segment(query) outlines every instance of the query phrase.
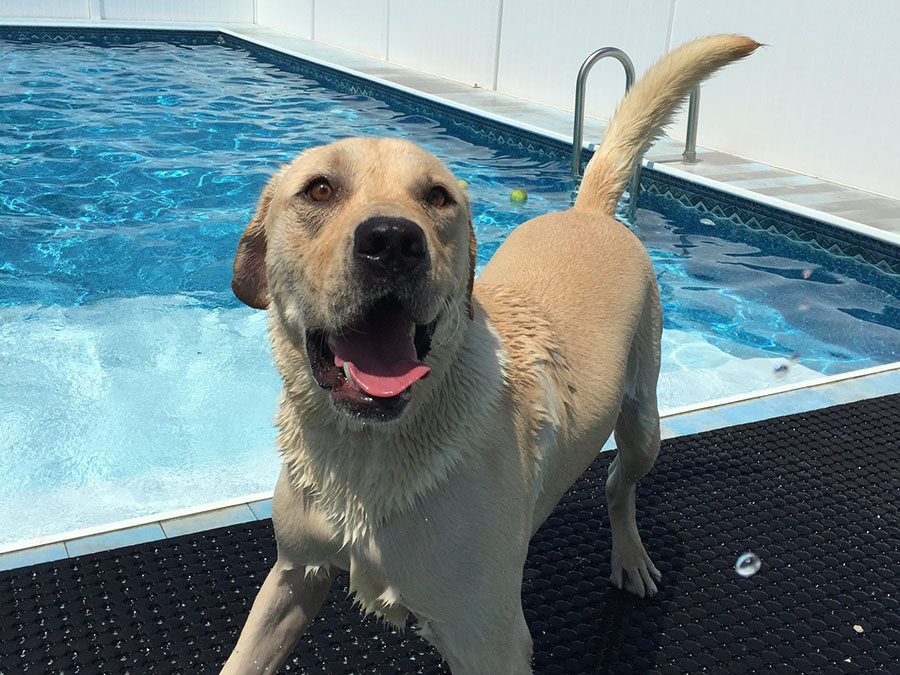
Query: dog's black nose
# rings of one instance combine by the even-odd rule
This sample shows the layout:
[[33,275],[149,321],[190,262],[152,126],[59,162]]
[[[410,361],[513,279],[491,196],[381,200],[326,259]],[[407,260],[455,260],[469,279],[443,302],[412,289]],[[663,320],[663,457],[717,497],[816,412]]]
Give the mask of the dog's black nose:
[[356,227],[354,239],[354,252],[356,259],[363,263],[374,273],[380,276],[405,275],[420,271],[428,261],[428,253],[424,232],[417,224],[404,218],[382,217],[375,217],[366,220]]

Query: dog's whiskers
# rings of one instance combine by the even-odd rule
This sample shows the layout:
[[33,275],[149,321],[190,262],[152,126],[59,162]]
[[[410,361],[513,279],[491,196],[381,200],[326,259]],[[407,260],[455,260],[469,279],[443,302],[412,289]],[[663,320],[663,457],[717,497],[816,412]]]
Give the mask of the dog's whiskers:
[[458,305],[452,302],[450,298],[445,297],[440,300],[446,309],[448,314],[455,315],[455,322],[449,334],[445,339],[438,343],[438,346],[443,346],[449,343],[455,336],[461,325],[461,315]]

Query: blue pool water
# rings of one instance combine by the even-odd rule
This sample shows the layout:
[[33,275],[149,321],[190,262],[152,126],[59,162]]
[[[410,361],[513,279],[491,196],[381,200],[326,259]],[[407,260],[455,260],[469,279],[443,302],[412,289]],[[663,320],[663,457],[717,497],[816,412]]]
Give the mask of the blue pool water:
[[[229,287],[234,249],[268,174],[305,148],[351,135],[406,136],[444,159],[458,177],[468,180],[482,266],[512,228],[529,218],[571,204],[573,187],[566,163],[453,137],[434,119],[394,110],[375,98],[337,92],[263,62],[240,49],[148,43],[123,48],[74,43],[47,45],[0,44],[0,285],[0,499],[0,543],[272,489],[278,466],[271,420],[280,386],[266,344],[264,315],[239,304]],[[644,193],[634,227],[654,259],[665,309],[664,363],[660,386],[661,406],[669,407],[900,360],[900,282],[878,269],[683,208],[673,200]],[[527,203],[511,203],[508,194],[518,187],[529,192]]]

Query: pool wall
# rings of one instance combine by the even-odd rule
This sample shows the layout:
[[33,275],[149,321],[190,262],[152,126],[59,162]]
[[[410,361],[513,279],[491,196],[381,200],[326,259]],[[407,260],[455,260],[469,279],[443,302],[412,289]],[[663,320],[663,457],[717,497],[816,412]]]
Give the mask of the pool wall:
[[[881,152],[895,130],[892,111],[900,108],[900,89],[883,85],[895,79],[900,46],[893,36],[893,27],[900,23],[900,4],[888,2],[846,3],[839,0],[801,0],[791,3],[769,0],[752,3],[724,3],[713,0],[652,0],[545,3],[538,0],[458,0],[454,2],[418,2],[414,0],[237,0],[178,2],[171,0],[150,3],[131,0],[0,0],[0,17],[77,19],[101,21],[201,21],[222,24],[253,24],[348,49],[392,63],[571,111],[576,72],[585,56],[601,46],[618,46],[630,54],[639,73],[672,47],[694,37],[715,32],[743,32],[767,44],[767,48],[704,87],[699,142],[708,147],[900,199],[900,155]],[[600,63],[588,83],[587,115],[607,119],[620,95],[623,78],[618,63]],[[681,137],[682,124],[674,125],[671,136]]]

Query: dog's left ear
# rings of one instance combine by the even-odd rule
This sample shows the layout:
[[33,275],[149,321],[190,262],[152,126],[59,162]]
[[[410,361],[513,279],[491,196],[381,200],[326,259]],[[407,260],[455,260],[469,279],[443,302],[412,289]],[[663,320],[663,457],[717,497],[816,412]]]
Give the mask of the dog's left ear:
[[468,314],[470,320],[474,318],[474,308],[472,300],[473,287],[474,283],[475,271],[477,263],[477,243],[474,230],[473,222],[470,215],[468,222],[469,226],[469,260],[470,264],[469,275],[467,290]]
[[283,168],[273,175],[263,189],[254,215],[240,239],[233,267],[232,288],[236,296],[241,302],[258,309],[267,309],[270,300],[266,272],[266,254],[267,244],[265,224],[270,204],[284,171]]

